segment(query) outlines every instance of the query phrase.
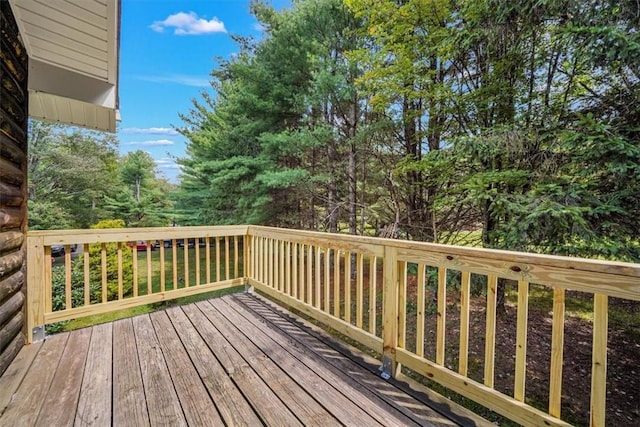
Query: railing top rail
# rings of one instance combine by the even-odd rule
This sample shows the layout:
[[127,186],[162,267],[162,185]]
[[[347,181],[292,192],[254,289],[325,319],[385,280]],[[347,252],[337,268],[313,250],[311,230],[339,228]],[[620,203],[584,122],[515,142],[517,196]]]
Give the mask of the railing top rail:
[[640,287],[640,263],[633,263],[590,259],[502,250],[459,246],[383,238],[300,230],[282,229],[274,227],[256,226],[249,225],[248,230],[248,235],[261,235],[268,237],[297,238],[301,241],[317,241],[321,244],[359,243],[363,245],[380,245],[400,249],[404,252],[419,251],[442,254],[444,258],[453,261],[446,256],[455,258],[460,256],[480,258],[512,264],[529,264],[567,269],[576,271],[602,273],[637,278]]
[[231,236],[235,235],[242,236],[247,234],[247,225],[232,225],[230,226],[200,226],[178,227],[158,227],[136,228],[104,229],[47,230],[28,231],[27,238],[42,237],[45,245],[80,243],[96,243],[116,241],[159,240],[225,236]]

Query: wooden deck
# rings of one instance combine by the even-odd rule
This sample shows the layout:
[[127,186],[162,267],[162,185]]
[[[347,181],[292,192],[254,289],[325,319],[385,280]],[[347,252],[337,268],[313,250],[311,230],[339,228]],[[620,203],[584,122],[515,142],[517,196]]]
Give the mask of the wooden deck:
[[301,425],[405,426],[416,425],[445,426],[475,423],[473,419],[458,415],[455,422],[425,404],[419,393],[408,394],[396,385],[382,380],[365,356],[331,338],[325,333],[260,297],[247,294],[237,294],[48,337],[45,341],[25,347],[0,381],[0,426],[33,426],[102,425],[127,426],[163,425],[173,426],[254,425],[292,426]]

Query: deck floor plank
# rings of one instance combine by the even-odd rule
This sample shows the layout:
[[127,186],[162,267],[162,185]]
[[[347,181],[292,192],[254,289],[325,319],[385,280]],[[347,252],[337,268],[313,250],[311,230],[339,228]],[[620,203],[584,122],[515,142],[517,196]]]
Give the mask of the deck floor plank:
[[166,310],[187,352],[221,415],[227,425],[236,426],[253,426],[262,424],[251,406],[227,374],[222,366],[181,308],[175,307]]
[[223,425],[223,422],[204,385],[183,346],[165,311],[158,311],[150,315],[153,324],[169,370],[171,377],[188,425],[195,426]]
[[233,334],[244,334],[252,339],[271,361],[275,366],[279,366],[293,378],[302,389],[304,393],[312,393],[319,402],[332,413],[344,425],[360,426],[365,425],[371,426],[380,425],[382,420],[377,420],[352,401],[348,399],[340,392],[342,382],[333,383],[322,376],[316,374],[303,366],[277,343],[264,334],[248,328],[245,322],[231,311],[227,310],[224,305],[217,302],[214,307],[209,303],[208,315],[215,324],[221,323],[221,315],[216,315],[217,310],[226,315],[238,330],[229,332]]
[[[291,354],[311,370],[322,376],[339,391],[349,400],[359,407],[362,411],[379,420],[386,426],[398,426],[417,425],[417,423],[380,398],[378,394],[363,387],[352,379],[350,375],[346,375],[319,357],[315,357],[313,352],[304,350],[301,346],[278,330],[272,328],[263,320],[257,320],[258,316],[253,312],[240,306],[235,299],[221,298],[228,304],[228,308],[239,310],[243,313],[242,317],[237,311],[236,324],[243,324],[247,330],[254,329],[260,330],[272,340],[278,343],[282,349]],[[276,350],[273,355],[278,358],[282,358],[282,352]],[[222,309],[223,305],[217,304],[218,309]],[[349,366],[347,372],[353,367]],[[341,355],[337,356],[345,358]]]
[[31,345],[25,346],[0,378],[0,415],[10,402],[12,397],[22,382],[29,370],[43,342],[37,342]]
[[74,424],[83,376],[92,331],[91,327],[71,332],[68,339],[50,387],[39,414],[36,424],[46,426],[70,426]]
[[75,426],[111,426],[111,406],[113,354],[113,323],[106,323],[94,326],[89,346],[77,412],[75,416]]
[[145,396],[141,370],[139,361],[132,320],[128,318],[113,322],[113,426],[120,426],[132,425],[144,427],[150,425],[147,403]]
[[450,426],[455,424],[413,397],[404,393],[398,393],[398,389],[378,376],[372,376],[370,371],[357,364],[350,358],[332,348],[325,342],[310,334],[308,330],[302,329],[288,318],[284,317],[278,308],[272,304],[249,295],[239,295],[233,300],[227,300],[228,303],[234,302],[233,307],[240,312],[245,312],[247,308],[253,312],[252,321],[259,326],[269,327],[275,332],[295,341],[295,346],[303,348],[318,355],[320,360],[333,366],[340,372],[349,372],[349,378],[357,382],[359,386],[375,394],[385,401],[416,422],[421,424],[426,422],[430,425],[445,426]]
[[24,378],[20,386],[12,398],[0,420],[0,425],[14,426],[21,425],[29,426],[34,425],[52,381],[70,333],[63,333],[45,341],[42,345],[32,364],[31,368]]
[[137,345],[138,355],[149,413],[149,419],[151,426],[188,426],[182,409],[157,337],[149,315],[141,315],[132,319]]
[[[291,378],[302,375],[301,371],[295,372],[299,367],[285,364],[277,364],[263,353],[261,349],[251,341],[257,337],[243,336],[241,332],[234,327],[233,319],[226,319],[223,314],[216,312],[212,305],[204,302],[196,304],[209,319],[242,356],[254,369],[269,386],[274,393],[279,397],[304,425],[311,426],[337,426],[341,425],[335,417],[316,400],[302,387]],[[320,384],[316,389],[316,395],[324,395]],[[317,383],[324,382],[321,378],[317,378]],[[308,375],[308,370],[303,373]],[[370,419],[366,421],[376,422]]]
[[195,305],[182,307],[193,324],[197,324],[203,338],[219,358],[221,364],[229,376],[242,392],[245,397],[257,411],[262,421],[268,425],[281,426],[302,426],[300,422],[281,400],[273,393],[269,387],[218,330]]

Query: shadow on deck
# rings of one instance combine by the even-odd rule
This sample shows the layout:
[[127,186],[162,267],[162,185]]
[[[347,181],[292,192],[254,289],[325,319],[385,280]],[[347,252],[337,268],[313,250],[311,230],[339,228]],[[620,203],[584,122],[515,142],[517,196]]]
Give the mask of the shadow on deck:
[[481,421],[457,407],[445,416],[446,404],[427,405],[428,396],[404,387],[405,383],[389,383],[376,375],[376,366],[363,354],[335,340],[322,331],[258,296],[246,294],[237,294],[48,337],[45,341],[25,347],[0,381],[0,424],[29,426],[94,425],[138,426],[149,425],[316,425],[320,426],[343,425],[371,426],[378,425],[475,425]]

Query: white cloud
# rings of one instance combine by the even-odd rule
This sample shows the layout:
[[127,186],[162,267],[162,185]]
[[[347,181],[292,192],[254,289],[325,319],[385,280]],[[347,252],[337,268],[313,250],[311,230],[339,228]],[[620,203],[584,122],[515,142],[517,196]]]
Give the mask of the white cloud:
[[122,133],[129,134],[138,134],[159,135],[168,135],[172,136],[179,135],[178,131],[172,128],[154,127],[148,128],[125,128],[121,130]]
[[181,169],[181,166],[176,163],[174,159],[170,158],[163,158],[159,159],[155,159],[156,164],[158,168],[165,169]]
[[253,25],[253,29],[256,31],[260,32],[264,32],[266,29],[266,27],[260,23],[254,23]]
[[170,140],[166,139],[157,139],[159,140],[155,140],[139,141],[129,142],[128,145],[150,146],[163,146],[174,145],[174,142]]
[[160,76],[136,76],[137,79],[150,82],[157,83],[171,83],[189,86],[200,87],[205,87],[210,85],[210,81],[209,77],[193,76],[177,74],[170,74],[172,75]]
[[153,31],[162,32],[167,28],[174,28],[174,35],[196,35],[218,33],[226,33],[225,24],[216,17],[209,20],[201,18],[194,12],[179,12],[169,16],[165,20],[153,22],[150,27]]

